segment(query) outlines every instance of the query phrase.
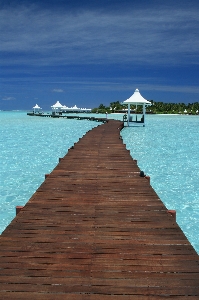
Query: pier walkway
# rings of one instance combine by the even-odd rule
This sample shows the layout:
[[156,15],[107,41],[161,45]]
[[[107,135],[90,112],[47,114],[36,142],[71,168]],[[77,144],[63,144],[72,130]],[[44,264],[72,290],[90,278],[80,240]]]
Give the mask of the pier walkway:
[[85,116],[82,112],[82,115],[77,113],[78,114],[69,114],[63,113],[59,114],[45,113],[27,113],[28,116],[39,117],[57,118],[71,119],[82,120],[87,120],[99,122],[105,123],[107,120],[107,118],[97,117],[97,114],[95,117],[87,115]]
[[5,300],[10,299],[65,300],[128,300],[187,299],[191,300],[199,299],[199,257],[158,196],[151,186],[146,177],[140,177],[140,170],[123,143],[119,133],[123,122],[110,120],[108,122],[91,130],[76,143],[61,160],[2,234],[0,238],[0,299]]

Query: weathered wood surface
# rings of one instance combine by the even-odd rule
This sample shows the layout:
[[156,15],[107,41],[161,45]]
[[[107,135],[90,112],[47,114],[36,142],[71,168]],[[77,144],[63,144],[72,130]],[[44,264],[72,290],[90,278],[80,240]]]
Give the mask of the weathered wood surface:
[[199,299],[199,257],[161,201],[146,178],[139,176],[140,170],[120,138],[120,131],[121,121],[110,121],[90,131],[89,131],[60,162],[35,193],[21,211],[1,235],[0,252],[0,299],[53,299],[125,300],[136,299],[140,300],[153,299]]

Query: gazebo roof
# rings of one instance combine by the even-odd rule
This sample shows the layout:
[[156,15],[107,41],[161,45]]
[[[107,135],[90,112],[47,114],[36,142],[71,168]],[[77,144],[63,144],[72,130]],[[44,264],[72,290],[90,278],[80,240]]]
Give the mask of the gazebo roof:
[[40,109],[42,108],[37,105],[39,104],[37,104],[32,108],[35,109]]
[[122,104],[134,104],[141,105],[145,104],[147,105],[151,105],[151,102],[143,98],[140,93],[138,89],[136,89],[134,93],[131,97],[124,101],[123,102]]
[[50,106],[53,108],[62,108],[63,106],[58,100],[54,105]]

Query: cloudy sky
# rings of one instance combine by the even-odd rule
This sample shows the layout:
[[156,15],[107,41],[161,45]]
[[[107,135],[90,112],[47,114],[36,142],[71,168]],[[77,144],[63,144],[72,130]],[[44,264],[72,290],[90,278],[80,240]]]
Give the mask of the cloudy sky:
[[130,97],[137,87],[140,91],[142,96],[149,100],[168,102],[181,102],[188,103],[199,102],[199,0],[193,0],[144,0],[70,0],[0,0],[0,109],[31,109],[37,102],[44,110],[48,110],[58,99],[63,105],[85,107],[97,107],[102,103],[106,105],[114,101],[123,101]]

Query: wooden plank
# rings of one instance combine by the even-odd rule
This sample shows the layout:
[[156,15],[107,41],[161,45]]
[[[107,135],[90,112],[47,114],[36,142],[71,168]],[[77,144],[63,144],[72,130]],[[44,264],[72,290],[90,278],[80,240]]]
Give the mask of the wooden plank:
[[196,300],[199,296],[199,257],[172,216],[168,214],[166,208],[146,178],[140,176],[140,170],[123,143],[119,133],[123,126],[121,121],[110,121],[90,131],[79,140],[68,152],[44,181],[25,206],[9,225],[0,237],[0,299],[67,299],[124,300],[135,299],[142,300],[166,298]]

